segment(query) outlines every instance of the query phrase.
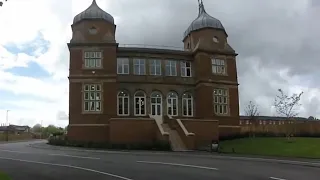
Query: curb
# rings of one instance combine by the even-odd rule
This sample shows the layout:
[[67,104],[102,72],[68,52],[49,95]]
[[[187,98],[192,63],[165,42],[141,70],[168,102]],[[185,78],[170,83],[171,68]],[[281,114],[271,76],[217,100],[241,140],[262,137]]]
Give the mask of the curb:
[[315,162],[295,160],[291,160],[277,159],[270,157],[271,158],[266,157],[262,158],[256,157],[234,156],[230,155],[208,154],[194,154],[195,152],[194,151],[188,152],[154,152],[156,151],[150,152],[141,152],[135,151],[137,152],[131,151],[118,151],[98,150],[80,149],[64,147],[57,147],[49,145],[47,145],[52,147],[41,147],[31,144],[27,145],[32,148],[42,149],[61,150],[81,152],[105,153],[121,154],[142,155],[168,155],[172,156],[189,157],[193,157],[204,158],[232,160],[239,161],[239,160],[248,161],[264,162],[273,163],[283,164],[296,165],[310,167],[320,168],[320,162]]
[[19,143],[24,142],[30,142],[41,141],[38,139],[32,139],[30,140],[24,140],[10,141],[0,141],[0,145],[3,144]]

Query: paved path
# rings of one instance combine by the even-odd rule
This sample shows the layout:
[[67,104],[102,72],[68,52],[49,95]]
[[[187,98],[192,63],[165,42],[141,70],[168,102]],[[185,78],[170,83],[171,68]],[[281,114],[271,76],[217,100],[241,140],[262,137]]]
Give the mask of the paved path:
[[[0,171],[6,172],[15,180],[33,179],[46,180],[71,179],[84,180],[92,179],[100,180],[152,180],[210,180],[214,179],[221,180],[266,180],[270,179],[279,180],[300,180],[304,179],[313,180],[318,180],[320,175],[320,164],[310,163],[298,164],[298,162],[294,165],[288,162],[282,163],[275,161],[254,160],[249,158],[232,158],[220,156],[215,157],[203,155],[195,155],[181,156],[176,153],[156,153],[158,154],[140,152],[136,153],[122,152],[78,151],[65,149],[33,148],[27,145],[31,143],[34,145],[39,145],[44,143],[44,141],[35,141],[31,142],[24,142],[5,144],[0,144]],[[309,164],[311,166],[304,166]]]

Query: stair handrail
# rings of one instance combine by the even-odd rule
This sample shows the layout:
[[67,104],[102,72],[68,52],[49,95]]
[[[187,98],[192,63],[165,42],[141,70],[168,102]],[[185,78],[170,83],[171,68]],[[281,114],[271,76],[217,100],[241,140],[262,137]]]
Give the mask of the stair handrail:
[[154,119],[157,125],[158,129],[159,129],[161,134],[164,135],[169,135],[169,133],[164,131],[164,130],[160,123],[150,114],[149,113],[149,117]]
[[[188,132],[188,131],[180,119],[176,119],[176,120],[178,124],[181,128],[186,136],[194,136],[195,134],[191,132]],[[169,118],[172,119],[172,116],[168,115]]]

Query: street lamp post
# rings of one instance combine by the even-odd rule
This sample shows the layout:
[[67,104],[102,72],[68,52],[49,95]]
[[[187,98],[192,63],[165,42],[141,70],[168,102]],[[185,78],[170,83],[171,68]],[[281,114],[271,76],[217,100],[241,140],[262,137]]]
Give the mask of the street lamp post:
[[8,117],[9,113],[10,110],[6,110],[6,126],[7,124],[6,129],[6,141],[9,141],[9,124],[8,122],[9,118],[8,120],[9,116]]
[[43,131],[42,132],[43,127],[42,129],[43,120],[41,120],[41,124],[40,133],[40,139],[42,139],[42,135]]

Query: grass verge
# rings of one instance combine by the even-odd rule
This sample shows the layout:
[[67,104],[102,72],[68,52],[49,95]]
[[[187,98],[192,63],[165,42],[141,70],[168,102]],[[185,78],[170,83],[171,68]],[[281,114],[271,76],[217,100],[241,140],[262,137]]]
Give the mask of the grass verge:
[[284,157],[307,158],[320,158],[320,138],[310,138],[294,137],[289,140],[286,138],[279,138],[275,137],[269,138],[263,138],[257,137],[255,138],[245,138],[233,140],[229,140],[220,142],[220,146],[219,151],[222,153],[251,154],[252,155],[273,156]]
[[11,180],[11,178],[7,175],[1,172],[0,173],[0,180]]

